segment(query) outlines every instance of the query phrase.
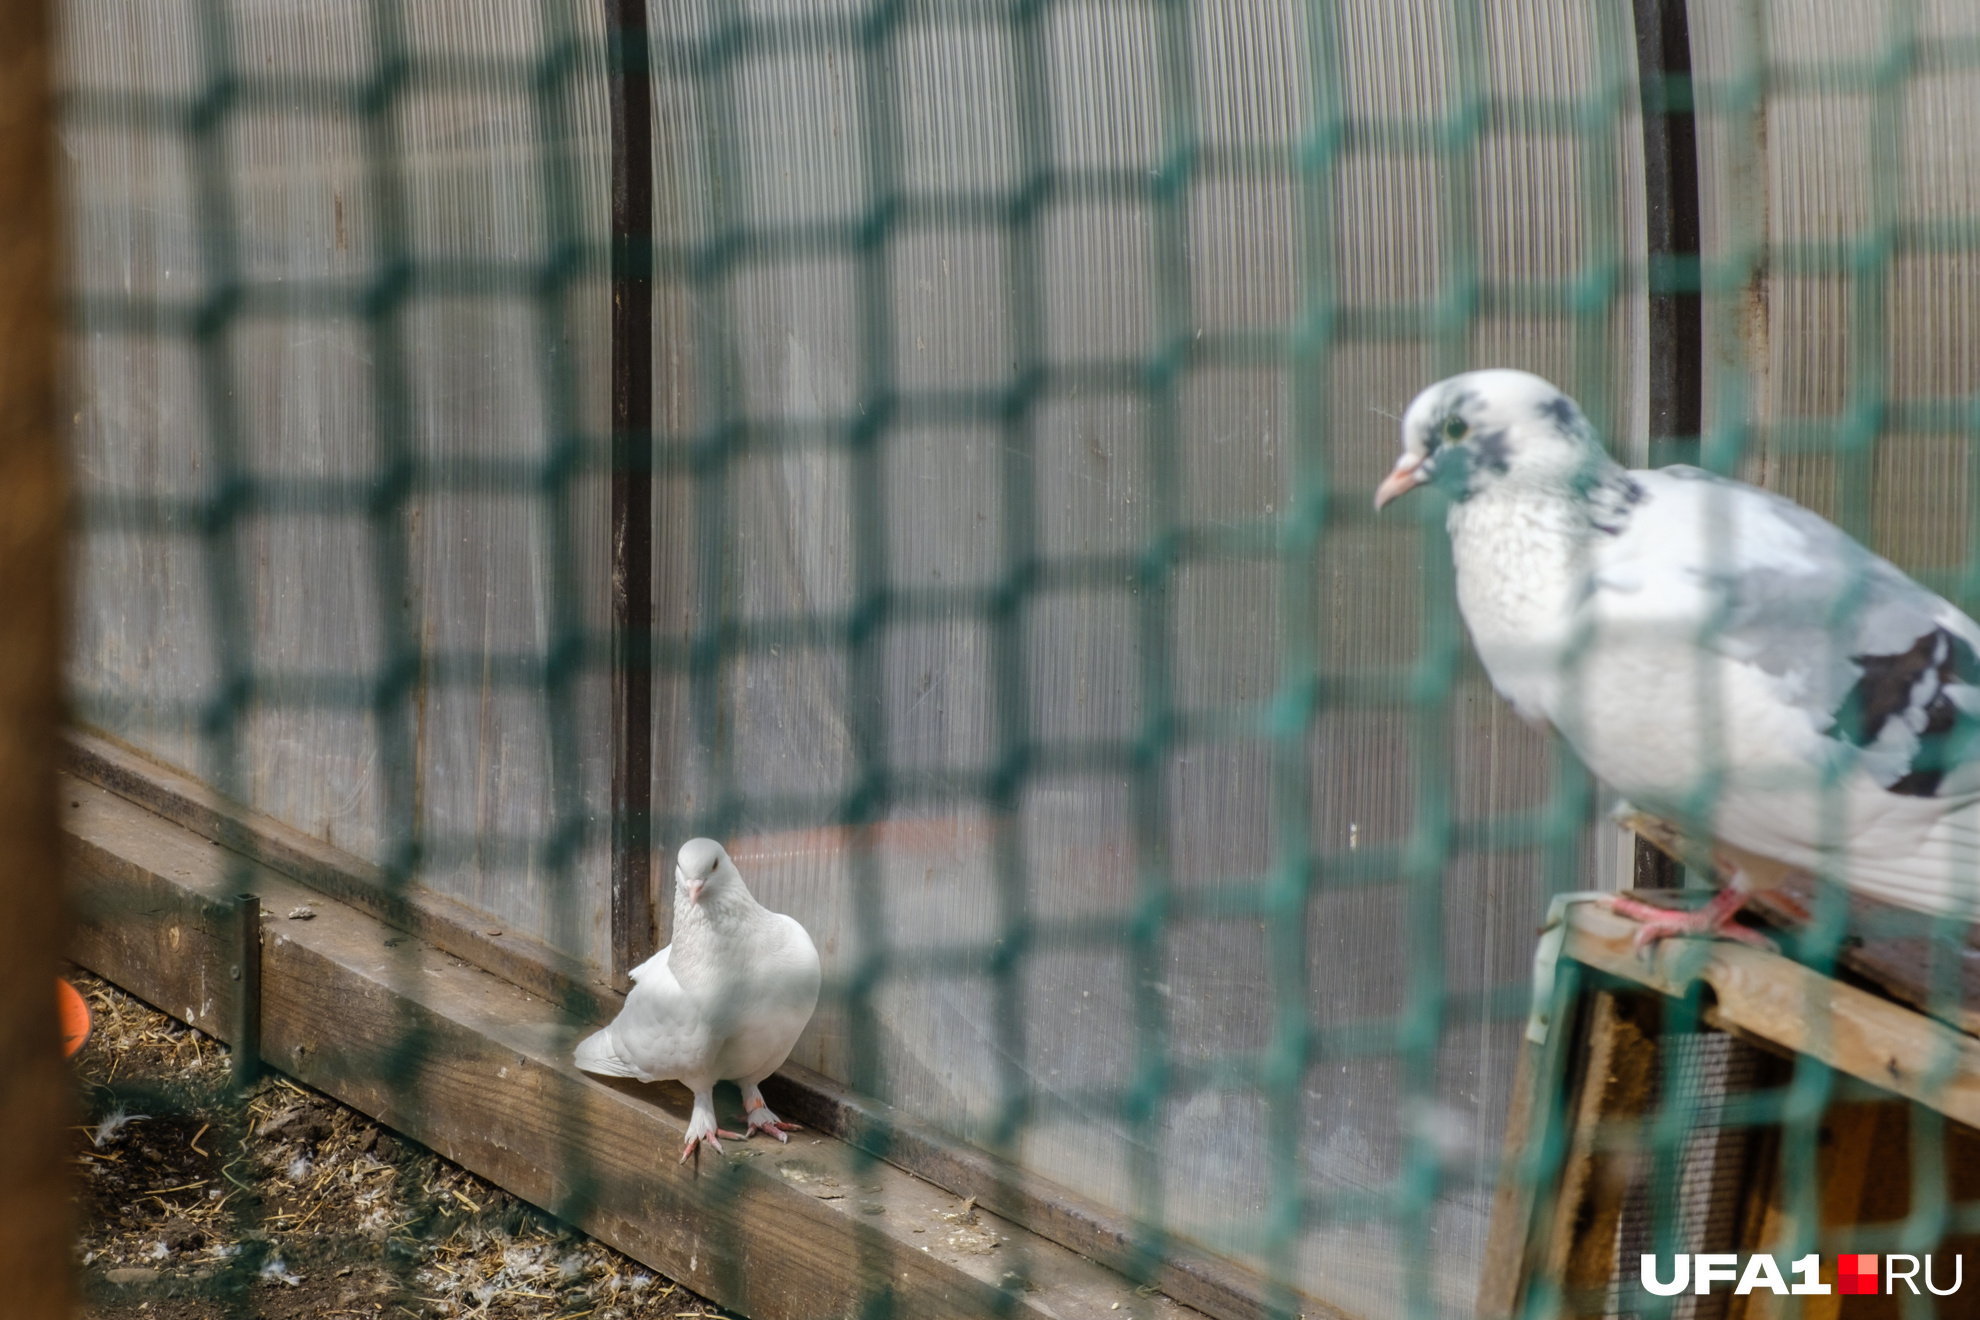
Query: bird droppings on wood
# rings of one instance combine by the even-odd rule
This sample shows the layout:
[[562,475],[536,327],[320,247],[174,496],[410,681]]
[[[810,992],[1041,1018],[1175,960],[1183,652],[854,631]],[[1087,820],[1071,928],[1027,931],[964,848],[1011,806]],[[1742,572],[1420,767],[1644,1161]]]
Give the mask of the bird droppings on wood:
[[777,1172],[784,1180],[800,1188],[810,1195],[821,1200],[836,1200],[845,1198],[846,1192],[838,1180],[825,1174],[816,1166],[803,1161],[787,1160],[777,1165]]
[[71,1135],[78,1197],[77,1257],[83,1271],[87,1320],[206,1320],[218,1304],[211,1293],[228,1264],[251,1252],[253,1312],[269,1320],[310,1320],[323,1315],[514,1320],[717,1320],[728,1313],[327,1096],[275,1075],[258,1084],[243,1113],[230,1109],[228,1048],[90,975],[72,977],[91,1005],[96,1029],[76,1060],[81,1121]]
[[963,1202],[957,1211],[941,1214],[942,1220],[954,1227],[943,1240],[944,1245],[961,1255],[988,1255],[1000,1245],[999,1239],[992,1233],[979,1227],[975,1209],[976,1198],[972,1195]]

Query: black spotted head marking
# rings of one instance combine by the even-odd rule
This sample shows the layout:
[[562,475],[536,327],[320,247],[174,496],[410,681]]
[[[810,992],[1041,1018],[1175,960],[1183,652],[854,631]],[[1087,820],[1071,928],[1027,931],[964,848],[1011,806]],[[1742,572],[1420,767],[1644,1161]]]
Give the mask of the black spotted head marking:
[[1510,470],[1510,447],[1506,427],[1477,432],[1469,442],[1477,461],[1493,474],[1504,475]]
[[1454,377],[1424,390],[1411,404],[1403,420],[1403,454],[1377,493],[1377,508],[1419,485],[1434,484],[1455,501],[1467,501],[1501,485],[1551,486],[1582,495],[1591,477],[1620,471],[1602,451],[1578,406],[1548,382],[1528,373],[1510,370],[1485,370]]
[[1551,421],[1564,432],[1576,435],[1586,434],[1587,428],[1586,420],[1574,401],[1564,394],[1556,392],[1553,397],[1540,402],[1537,411],[1542,418]]

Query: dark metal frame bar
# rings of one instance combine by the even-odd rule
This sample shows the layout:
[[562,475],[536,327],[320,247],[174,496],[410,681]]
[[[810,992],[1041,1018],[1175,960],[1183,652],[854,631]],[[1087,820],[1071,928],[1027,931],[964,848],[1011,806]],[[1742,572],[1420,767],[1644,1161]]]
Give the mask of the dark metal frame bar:
[[[1642,97],[1648,259],[1653,274],[1648,296],[1649,465],[1698,461],[1702,423],[1703,383],[1702,299],[1699,292],[1660,288],[1655,272],[1663,271],[1666,285],[1677,261],[1700,253],[1700,205],[1696,126],[1690,103],[1674,104],[1668,80],[1691,74],[1688,0],[1634,0],[1639,82]],[[1634,843],[1633,884],[1638,888],[1678,888],[1684,883],[1681,869],[1664,853],[1639,837]]]
[[646,0],[607,0],[612,188],[611,329],[612,447],[611,502],[611,588],[613,655],[611,702],[612,782],[611,932],[613,981],[623,990],[629,971],[656,950],[658,933],[651,881],[653,745],[653,202],[651,61]]
[[[1642,98],[1649,258],[1652,268],[1669,271],[1674,260],[1697,257],[1700,251],[1700,198],[1695,117],[1689,104],[1672,104],[1667,79],[1690,77],[1691,65],[1687,0],[1634,0],[1639,76]],[[1699,293],[1661,290],[1653,283],[1649,295],[1650,465],[1695,461],[1702,422],[1703,365],[1702,346],[1702,300]]]

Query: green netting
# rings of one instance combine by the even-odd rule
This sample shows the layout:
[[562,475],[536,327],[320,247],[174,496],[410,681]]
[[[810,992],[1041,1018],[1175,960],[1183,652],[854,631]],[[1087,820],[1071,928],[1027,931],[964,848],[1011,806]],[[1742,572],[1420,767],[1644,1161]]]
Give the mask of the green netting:
[[[1256,1270],[1279,1313],[1473,1315],[1526,1015],[1534,931],[1554,894],[1628,883],[1631,853],[1572,754],[1516,722],[1485,684],[1459,626],[1440,495],[1373,517],[1368,496],[1396,453],[1396,415],[1420,387],[1471,365],[1523,365],[1557,381],[1631,465],[1683,457],[1785,490],[1960,602],[1974,600],[1972,294],[1976,27],[1952,5],[1487,3],[681,5],[654,10],[647,55],[614,44],[592,6],[66,2],[63,11],[80,504],[74,695],[80,717],[379,867],[392,888],[453,896],[609,976],[614,828],[614,665],[651,676],[655,869],[688,836],[723,838],[760,899],[805,921],[826,953],[827,997],[797,1060],[1071,1188],[1135,1225],[1142,1284],[1171,1250],[1210,1251]],[[1925,1251],[1975,1224],[1940,1115],[1912,1105],[1893,1222],[1825,1234],[1824,1136],[1838,1084],[1809,1054],[1725,1079],[1694,1062],[1729,1048],[1696,989],[1662,1005],[1654,1098],[1602,1140],[1645,1154],[1601,1278],[1568,1300],[1590,1314],[1691,1312],[1639,1290],[1631,1251],[1708,1251],[1705,1203],[1778,1178],[1776,1254]],[[1826,973],[1850,940],[1906,937],[1934,1008],[1955,1016],[1964,925],[1852,915],[1831,886],[1787,951]],[[654,235],[614,247],[609,99],[614,62],[652,76]],[[652,279],[651,435],[613,434],[613,276]],[[613,632],[611,485],[652,485],[652,636]],[[1574,1050],[1544,1057],[1517,1183],[1550,1191],[1573,1161]],[[1566,963],[1554,1023],[1573,1038],[1612,979]],[[1724,1132],[1752,1134],[1730,1192],[1699,1183]],[[1553,1257],[1518,1302],[1536,1316],[1563,1303]],[[583,1218],[587,1146],[573,1131],[567,1214]],[[425,1042],[409,1029],[392,1087],[418,1088]],[[1017,1307],[1028,1279],[1021,1248],[1003,1282]],[[870,1313],[895,1305],[875,1267]]]

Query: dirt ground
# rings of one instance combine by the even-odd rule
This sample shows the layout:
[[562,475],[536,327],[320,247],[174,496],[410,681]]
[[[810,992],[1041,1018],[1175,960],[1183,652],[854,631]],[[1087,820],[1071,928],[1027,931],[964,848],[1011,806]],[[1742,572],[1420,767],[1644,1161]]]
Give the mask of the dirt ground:
[[83,1123],[73,1133],[79,1224],[77,1251],[87,1320],[187,1320],[252,1315],[282,1320],[328,1317],[472,1317],[476,1320],[668,1320],[725,1315],[718,1308],[328,1097],[276,1074],[259,1082],[244,1114],[228,1098],[229,1063],[225,1046],[94,977],[79,972],[71,978],[93,1009],[94,1031],[75,1061]]

